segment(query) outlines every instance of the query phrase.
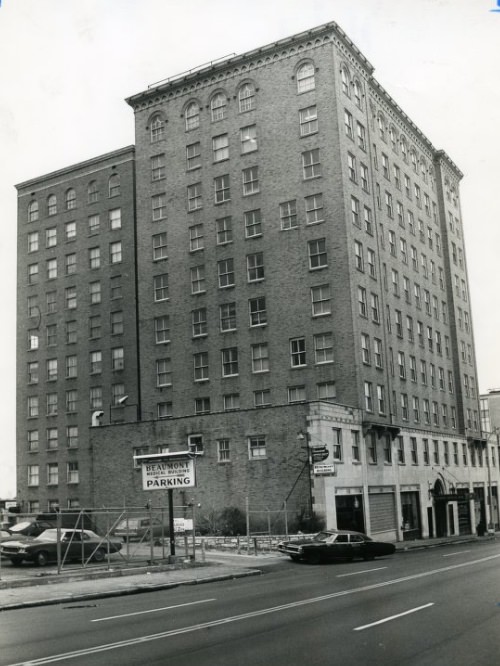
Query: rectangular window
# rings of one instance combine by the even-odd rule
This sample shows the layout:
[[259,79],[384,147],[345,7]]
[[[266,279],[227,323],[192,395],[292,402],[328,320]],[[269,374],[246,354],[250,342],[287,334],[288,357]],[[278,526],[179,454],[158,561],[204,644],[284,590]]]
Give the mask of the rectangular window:
[[311,150],[302,153],[302,158],[303,176],[304,180],[313,178],[321,176],[321,168],[319,148]]
[[102,351],[94,351],[90,353],[90,374],[100,374],[102,371]]
[[351,443],[352,461],[355,462],[361,462],[360,453],[360,431],[351,431],[351,439],[352,445]]
[[334,361],[333,352],[333,337],[332,333],[323,333],[314,335],[314,341],[315,363],[318,364],[331,363]]
[[167,232],[162,232],[152,236],[153,261],[158,261],[162,259],[166,259],[168,255],[167,254]]
[[117,241],[110,243],[110,263],[113,264],[120,263],[122,260],[122,245],[121,241]]
[[164,153],[159,155],[153,156],[151,158],[151,181],[157,181],[165,178],[165,157]]
[[322,193],[312,195],[305,197],[305,202],[306,224],[313,224],[325,221],[324,220],[323,201]]
[[280,203],[279,207],[280,213],[281,229],[284,230],[295,228],[298,226],[296,200],[291,200],[286,202]]
[[229,140],[227,134],[223,134],[213,138],[212,140],[213,160],[215,162],[221,161],[229,158]]
[[201,146],[200,142],[197,142],[186,146],[186,169],[191,170],[197,168],[201,166]]
[[334,381],[328,381],[324,382],[317,383],[317,394],[318,400],[329,401],[334,401],[336,398],[336,385]]
[[217,445],[218,463],[225,463],[230,462],[230,446],[229,439],[219,439],[217,441]]
[[240,130],[241,152],[243,154],[255,151],[258,147],[256,125],[252,125],[243,128]]
[[165,194],[159,194],[153,196],[151,200],[152,208],[152,221],[158,221],[166,217],[166,198]]
[[311,290],[312,316],[319,316],[331,314],[331,307],[330,284],[325,284],[310,288]]
[[172,382],[171,377],[171,358],[165,358],[163,359],[158,359],[156,362],[156,386],[159,387],[169,386]]
[[305,386],[294,386],[288,388],[288,402],[291,403],[302,402],[306,400],[306,393]]
[[312,106],[299,110],[299,114],[300,136],[306,136],[318,132],[318,120],[317,109],[316,105],[312,105]]
[[258,297],[256,298],[249,299],[249,310],[250,326],[253,327],[258,326],[262,326],[267,324],[267,317],[266,302],[265,297]]
[[216,204],[222,203],[230,200],[230,186],[229,175],[225,175],[214,178],[214,200]]
[[271,393],[270,389],[266,389],[262,390],[254,391],[254,405],[256,408],[261,407],[265,407],[271,405]]
[[32,487],[39,486],[39,465],[28,465],[28,478],[27,480],[28,486]]
[[262,226],[261,213],[260,209],[249,211],[244,212],[245,236],[248,238],[250,238],[262,235]]
[[373,412],[373,402],[372,383],[365,380],[364,385],[365,408],[369,412]]
[[328,265],[327,261],[326,240],[325,238],[313,240],[308,242],[309,264],[310,269],[312,270],[325,267]]
[[238,351],[236,347],[228,348],[221,350],[222,364],[222,377],[234,376],[238,375]]
[[261,373],[269,371],[269,354],[268,347],[267,343],[259,343],[251,346],[252,372],[255,373]]
[[219,288],[224,288],[234,286],[235,282],[234,266],[234,262],[232,258],[218,261],[218,280]]
[[195,183],[187,187],[187,202],[188,212],[190,212],[201,208],[202,206],[201,183]]
[[39,430],[31,430],[27,432],[28,448],[28,452],[35,452],[39,450]]
[[161,274],[153,277],[153,283],[154,301],[157,302],[167,300],[169,296],[168,285],[168,274]]
[[254,194],[259,192],[258,166],[247,168],[242,170],[242,177],[243,195],[246,196]]
[[78,461],[68,461],[67,464],[67,484],[79,484],[79,472]]
[[113,348],[111,351],[111,366],[113,371],[122,370],[124,369],[124,349],[121,347],[117,348]]
[[89,252],[89,269],[95,269],[100,268],[101,262],[100,250],[99,246],[94,248],[90,248],[88,252]]
[[78,397],[78,393],[76,389],[66,391],[66,413],[76,413],[77,411]]
[[290,340],[290,347],[291,367],[301,367],[306,365],[306,353],[305,338],[296,338]]
[[208,355],[208,352],[201,352],[193,355],[194,377],[194,381],[198,382],[201,381],[207,381],[209,378]]
[[101,409],[103,406],[102,387],[91,387],[89,395],[90,401],[90,408],[94,410],[97,409]]
[[206,308],[199,308],[192,311],[192,333],[193,337],[198,337],[207,335],[207,312]]
[[266,441],[264,435],[256,435],[248,438],[248,443],[249,459],[259,459],[266,458]]
[[341,429],[332,428],[333,452],[333,460],[340,463],[343,459],[342,444],[342,433]]
[[236,330],[236,303],[233,302],[220,305],[220,329],[222,332]]
[[258,252],[247,256],[247,278],[248,282],[253,282],[263,280],[265,276],[264,273],[263,252]]
[[224,217],[216,220],[217,238],[217,244],[220,245],[226,244],[232,242],[233,238],[232,231],[232,221],[231,217]]

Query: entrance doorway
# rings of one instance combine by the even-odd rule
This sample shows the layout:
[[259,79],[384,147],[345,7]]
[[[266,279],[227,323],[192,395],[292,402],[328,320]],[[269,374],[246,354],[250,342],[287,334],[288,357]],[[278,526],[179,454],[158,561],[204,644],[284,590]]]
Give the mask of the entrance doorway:
[[442,537],[447,535],[447,521],[446,502],[438,500],[440,496],[444,495],[444,488],[442,483],[439,479],[435,482],[433,491],[434,501],[435,527],[435,537]]
[[338,529],[358,531],[364,533],[365,529],[364,524],[364,515],[363,510],[362,495],[337,495],[335,499],[336,503],[336,507],[337,525]]

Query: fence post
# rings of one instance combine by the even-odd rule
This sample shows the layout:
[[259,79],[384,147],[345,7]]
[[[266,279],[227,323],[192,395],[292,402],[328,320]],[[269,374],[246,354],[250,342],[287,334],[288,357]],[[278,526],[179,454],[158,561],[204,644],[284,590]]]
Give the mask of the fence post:
[[247,495],[246,500],[246,521],[247,543],[247,554],[250,554],[250,525],[249,504],[249,499]]
[[254,554],[256,557],[258,553],[257,550],[257,537],[254,537],[253,540],[254,550]]
[[206,539],[202,538],[201,543],[201,557],[202,561],[205,561],[205,540]]

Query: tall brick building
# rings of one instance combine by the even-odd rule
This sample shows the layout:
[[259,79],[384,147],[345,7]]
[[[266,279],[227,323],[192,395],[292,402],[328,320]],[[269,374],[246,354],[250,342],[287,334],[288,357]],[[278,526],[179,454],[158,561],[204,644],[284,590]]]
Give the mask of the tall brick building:
[[[99,346],[112,365],[101,372],[102,410],[85,395],[94,385],[89,374],[88,339],[78,352],[79,439],[86,444],[82,459],[93,461],[78,500],[101,505],[144,502],[132,454],[191,448],[197,452],[198,485],[193,495],[207,506],[243,506],[245,502],[276,509],[291,497],[298,512],[309,504],[331,526],[355,527],[392,538],[468,532],[487,521],[486,441],[481,436],[476,367],[459,194],[460,171],[444,152],[436,149],[374,78],[372,66],[334,23],[161,82],[126,100],[135,112],[136,150],[126,149],[129,190],[122,186],[129,223],[120,232],[124,298],[123,375],[118,391],[112,363],[117,345],[105,328]],[[28,430],[44,434],[52,417],[28,412],[35,396],[44,405],[51,388],[43,372],[38,383],[30,383],[25,368],[36,361],[42,370],[54,356],[45,345],[26,351],[27,299],[50,289],[48,279],[28,285],[33,265],[51,261],[53,249],[29,244],[30,233],[55,225],[43,206],[57,183],[64,201],[66,189],[54,174],[20,185],[19,250],[19,487],[23,500],[68,502],[66,479],[47,488],[51,451],[45,443],[30,451]],[[301,474],[304,445],[327,448],[327,461]],[[83,189],[89,186],[85,164],[62,171]],[[496,464],[492,482],[493,521],[498,522],[497,497],[498,474]],[[85,292],[94,281],[90,270],[80,272],[77,285]],[[111,253],[100,269],[104,280],[116,270]],[[79,248],[79,261],[96,245],[86,236]],[[86,322],[94,308],[85,301],[77,316]],[[112,229],[100,237],[101,253],[114,239]],[[38,486],[29,483],[32,465],[39,465]],[[65,210],[57,220],[62,228],[75,215]],[[60,366],[68,353],[62,339],[57,348]],[[61,301],[60,325],[73,316]],[[110,170],[117,163],[113,155],[98,159]],[[82,228],[91,212],[83,207],[77,214]],[[39,206],[38,220],[30,218],[34,200]],[[101,427],[89,429],[92,413]],[[66,449],[57,462],[66,464]]]

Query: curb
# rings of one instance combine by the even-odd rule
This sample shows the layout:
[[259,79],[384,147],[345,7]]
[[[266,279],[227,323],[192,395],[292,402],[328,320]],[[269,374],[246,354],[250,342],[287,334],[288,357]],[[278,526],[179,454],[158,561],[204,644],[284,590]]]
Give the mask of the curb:
[[136,585],[127,589],[88,593],[71,593],[48,599],[19,602],[0,606],[0,612],[4,611],[22,609],[48,605],[56,605],[62,603],[84,601],[82,602],[105,598],[125,596],[175,588],[184,585],[195,585],[247,577],[262,574],[261,570],[256,569],[254,570],[246,570],[229,574],[224,574],[195,579],[189,579],[168,583]]

